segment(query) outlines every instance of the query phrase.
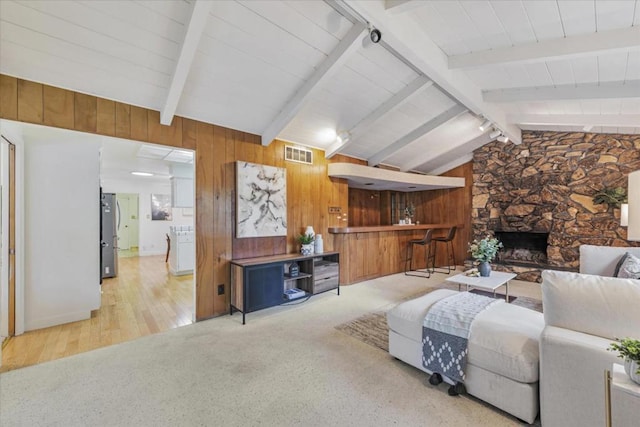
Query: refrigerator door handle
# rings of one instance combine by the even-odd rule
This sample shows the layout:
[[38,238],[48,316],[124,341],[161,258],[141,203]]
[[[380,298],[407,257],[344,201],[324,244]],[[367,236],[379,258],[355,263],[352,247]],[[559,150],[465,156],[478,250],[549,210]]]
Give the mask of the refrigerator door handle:
[[120,201],[116,200],[117,214],[117,222],[116,229],[118,230],[120,229],[121,215],[119,202]]

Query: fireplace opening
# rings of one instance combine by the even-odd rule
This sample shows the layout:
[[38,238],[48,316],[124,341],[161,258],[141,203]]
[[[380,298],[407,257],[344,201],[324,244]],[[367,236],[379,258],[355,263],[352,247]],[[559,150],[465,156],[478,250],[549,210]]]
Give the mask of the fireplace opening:
[[496,238],[501,241],[504,247],[498,254],[498,263],[514,265],[531,266],[543,266],[548,264],[547,255],[547,250],[549,233],[537,232],[515,232],[497,231],[494,233]]

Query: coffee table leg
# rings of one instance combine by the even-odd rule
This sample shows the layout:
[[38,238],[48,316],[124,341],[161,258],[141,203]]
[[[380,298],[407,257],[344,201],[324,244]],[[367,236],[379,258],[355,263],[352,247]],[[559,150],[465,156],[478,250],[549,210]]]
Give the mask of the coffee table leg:
[[506,288],[505,297],[506,302],[509,303],[509,295],[508,288],[509,282],[507,281],[505,285]]

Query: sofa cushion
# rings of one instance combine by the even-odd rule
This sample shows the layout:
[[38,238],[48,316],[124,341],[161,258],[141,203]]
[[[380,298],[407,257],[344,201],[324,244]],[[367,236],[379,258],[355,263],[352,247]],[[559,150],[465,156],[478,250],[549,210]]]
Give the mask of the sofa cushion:
[[[492,306],[478,314],[471,327],[469,343],[468,363],[520,382],[529,383],[538,381],[538,338],[544,326],[543,315],[535,311],[503,302]],[[456,294],[456,291],[441,289],[412,300],[401,303],[387,313],[387,321],[390,329],[418,343],[422,342],[422,326],[425,315],[432,304],[445,297]]]
[[640,247],[618,247],[587,245],[580,245],[580,273],[612,277],[614,276],[615,268],[618,262],[623,255],[628,252],[640,258]]
[[640,311],[637,306],[640,299],[640,281],[632,279],[625,279],[599,276],[568,272],[545,270],[542,274],[543,281],[542,286],[545,324],[611,339],[637,335],[640,330]]
[[620,260],[617,265],[615,271],[614,276],[619,278],[623,278],[640,279],[640,258],[636,257],[632,253],[627,252]]
[[395,307],[387,312],[387,319],[388,327],[399,334],[417,342],[422,342],[422,325],[427,312],[431,305],[445,297],[457,294],[457,291],[443,289],[439,289],[422,296],[399,304]]
[[539,338],[544,326],[544,319],[542,313],[512,304],[493,304],[489,309],[479,313],[472,325],[470,334],[468,360],[474,365],[520,382],[529,383],[537,382],[539,377]]

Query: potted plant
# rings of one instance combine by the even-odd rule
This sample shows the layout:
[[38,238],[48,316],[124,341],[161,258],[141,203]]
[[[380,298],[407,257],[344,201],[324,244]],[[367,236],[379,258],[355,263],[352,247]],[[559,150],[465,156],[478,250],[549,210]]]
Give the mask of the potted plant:
[[415,212],[415,206],[411,203],[406,206],[404,210],[405,218],[405,223],[407,224],[411,224],[413,216],[414,216]]
[[301,245],[301,255],[309,255],[313,254],[314,248],[314,234],[305,234],[298,235],[297,239]]
[[479,241],[475,240],[469,245],[469,250],[473,258],[479,262],[478,269],[481,277],[488,277],[491,271],[491,267],[489,263],[495,258],[499,249],[503,247],[502,243],[496,237],[487,236]]
[[610,344],[609,351],[617,351],[620,358],[624,359],[624,367],[627,374],[629,375],[630,379],[636,383],[640,384],[640,339],[625,338],[623,339],[616,339],[617,342]]

